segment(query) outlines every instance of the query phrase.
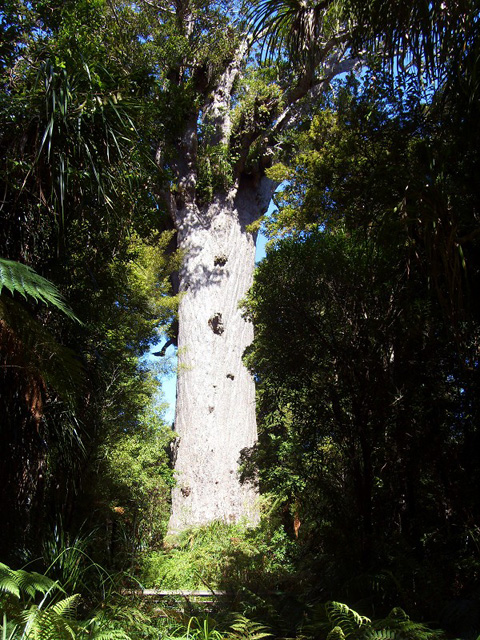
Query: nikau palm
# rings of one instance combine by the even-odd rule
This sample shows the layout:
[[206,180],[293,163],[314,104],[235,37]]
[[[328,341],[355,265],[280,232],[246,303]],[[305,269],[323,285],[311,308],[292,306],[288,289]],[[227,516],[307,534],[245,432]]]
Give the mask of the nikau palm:
[[276,56],[285,48],[291,60],[304,58],[306,53],[317,55],[325,47],[325,36],[334,25],[342,25],[350,46],[355,51],[366,51],[379,53],[383,64],[391,68],[402,69],[406,64],[414,63],[419,73],[424,72],[438,79],[450,70],[453,76],[460,57],[465,56],[474,33],[479,10],[468,0],[457,2],[438,0],[431,2],[427,0],[409,0],[400,4],[386,3],[380,0],[288,0],[252,0],[249,18],[255,36],[261,39],[268,57]]

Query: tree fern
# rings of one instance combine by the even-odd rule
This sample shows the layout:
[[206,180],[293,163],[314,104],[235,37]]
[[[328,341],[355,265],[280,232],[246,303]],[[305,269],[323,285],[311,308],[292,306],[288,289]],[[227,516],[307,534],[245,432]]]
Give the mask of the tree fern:
[[79,321],[71,310],[67,305],[64,299],[56,287],[48,280],[39,275],[32,269],[28,266],[21,263],[0,258],[0,295],[3,288],[7,289],[13,294],[16,292],[21,294],[26,300],[28,295],[33,298],[36,302],[40,301],[48,305],[52,305],[73,320]]
[[[77,396],[80,389],[83,377],[83,368],[76,354],[70,349],[60,344],[41,322],[37,321],[19,302],[6,296],[0,295],[0,327],[3,331],[0,337],[5,354],[6,364],[17,369],[23,369],[27,374],[26,380],[34,378],[41,388],[45,383],[58,393],[61,397],[69,402]],[[78,439],[75,432],[75,439]]]

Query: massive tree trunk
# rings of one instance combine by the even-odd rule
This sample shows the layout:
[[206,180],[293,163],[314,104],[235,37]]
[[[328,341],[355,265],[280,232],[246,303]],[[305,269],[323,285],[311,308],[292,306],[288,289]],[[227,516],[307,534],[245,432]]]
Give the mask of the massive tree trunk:
[[243,352],[253,339],[253,327],[242,316],[239,304],[252,283],[255,254],[255,235],[246,228],[266,211],[271,194],[271,182],[264,178],[259,184],[245,178],[228,194],[217,195],[212,203],[201,208],[194,204],[186,205],[177,212],[178,243],[183,255],[183,264],[180,274],[177,399],[175,429],[178,435],[175,465],[177,484],[173,491],[172,512],[169,529],[172,534],[190,526],[206,524],[214,520],[229,522],[245,521],[251,524],[258,522],[258,502],[255,488],[239,483],[238,463],[241,450],[254,444],[256,439],[255,392],[253,379],[242,362]]
[[[177,484],[174,490],[169,532],[176,533],[190,526],[205,524],[215,520],[234,522],[244,519],[252,524],[258,520],[257,496],[253,487],[241,486],[237,465],[241,450],[252,446],[256,439],[255,400],[254,382],[242,362],[243,352],[253,339],[253,327],[243,319],[239,304],[252,283],[256,240],[247,227],[266,212],[275,186],[264,174],[278,150],[282,133],[297,122],[302,112],[335,75],[348,70],[340,63],[344,53],[332,54],[342,38],[335,38],[322,50],[323,72],[317,76],[314,64],[300,71],[294,82],[288,73],[271,92],[267,85],[259,92],[257,80],[238,89],[238,80],[245,71],[249,58],[249,38],[230,27],[221,26],[216,35],[224,55],[219,57],[215,50],[206,58],[176,61],[165,76],[165,87],[172,89],[171,97],[174,104],[180,94],[181,119],[176,114],[172,121],[183,126],[171,139],[166,128],[166,154],[159,144],[156,160],[160,168],[173,177],[166,201],[177,232],[177,243],[184,261],[179,276],[179,318],[177,400],[175,428],[178,435],[175,467]],[[202,17],[188,1],[177,4],[176,26],[187,40],[192,42],[192,51],[203,52],[196,39],[203,28]],[[200,29],[194,28],[196,18]]]

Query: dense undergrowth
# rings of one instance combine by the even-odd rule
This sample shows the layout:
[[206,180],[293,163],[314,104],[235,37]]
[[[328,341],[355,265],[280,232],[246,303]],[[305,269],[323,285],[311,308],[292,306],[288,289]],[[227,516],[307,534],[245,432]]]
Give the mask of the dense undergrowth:
[[[89,610],[85,609],[86,601],[80,594],[68,594],[59,582],[39,573],[11,569],[0,562],[0,603],[2,619],[0,629],[2,640],[88,640],[133,640],[161,638],[176,640],[261,640],[275,635],[265,625],[243,615],[218,609],[219,623],[207,611],[186,612],[184,608],[169,609],[158,604],[146,605],[123,591],[111,590],[92,609],[92,601]],[[344,604],[331,601],[312,609],[310,617],[306,619],[297,637],[330,640],[346,639],[439,640],[445,637],[442,631],[433,631],[424,625],[412,622],[402,609],[394,609],[386,618],[372,621]]]
[[[438,640],[455,638],[478,640],[479,636],[474,623],[464,611],[463,630],[446,633],[438,622],[420,623],[411,620],[406,609],[398,607],[388,608],[389,598],[378,591],[374,600],[368,596],[358,601],[348,597],[349,591],[338,586],[328,591],[320,587],[315,567],[309,572],[302,560],[302,549],[298,539],[288,537],[271,516],[257,529],[219,523],[185,532],[160,551],[138,556],[131,572],[109,572],[96,563],[88,553],[93,538],[77,539],[74,545],[63,549],[48,564],[46,558],[32,562],[22,569],[13,569],[0,562],[0,640],[88,640],[157,640],[262,640],[266,638],[297,638],[301,640]],[[145,597],[141,591],[146,588],[155,588],[160,591],[185,590],[184,596]],[[189,591],[212,591],[212,598],[196,599]]]
[[162,550],[152,551],[144,557],[141,576],[142,580],[150,586],[161,587],[167,589],[221,589],[232,592],[241,584],[247,585],[253,582],[257,587],[267,589],[275,588],[279,580],[291,574],[294,569],[295,543],[274,520],[265,519],[259,527],[253,529],[241,524],[228,525],[220,522],[214,522],[207,526],[188,529],[180,534],[174,539],[167,539]]

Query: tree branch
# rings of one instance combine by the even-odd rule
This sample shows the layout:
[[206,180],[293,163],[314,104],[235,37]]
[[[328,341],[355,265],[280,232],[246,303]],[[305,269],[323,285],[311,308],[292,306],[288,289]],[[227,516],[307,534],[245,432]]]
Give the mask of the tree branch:
[[[298,120],[302,113],[304,104],[303,98],[308,98],[309,105],[316,100],[324,90],[327,85],[336,77],[344,73],[348,73],[358,66],[359,62],[359,58],[343,58],[344,54],[343,49],[339,52],[336,52],[329,56],[324,65],[324,72],[321,78],[314,79],[313,73],[307,78],[302,78],[294,89],[290,93],[286,95],[286,106],[283,111],[277,118],[271,130],[271,137],[275,137]],[[328,46],[328,51],[332,50],[334,45]]]
[[241,40],[239,45],[236,50],[232,60],[227,66],[219,79],[208,103],[204,108],[204,114],[203,121],[213,125],[214,131],[210,139],[210,144],[214,145],[223,144],[228,144],[230,138],[231,128],[231,100],[234,84],[241,70],[245,57],[250,46],[251,37],[245,36]]

